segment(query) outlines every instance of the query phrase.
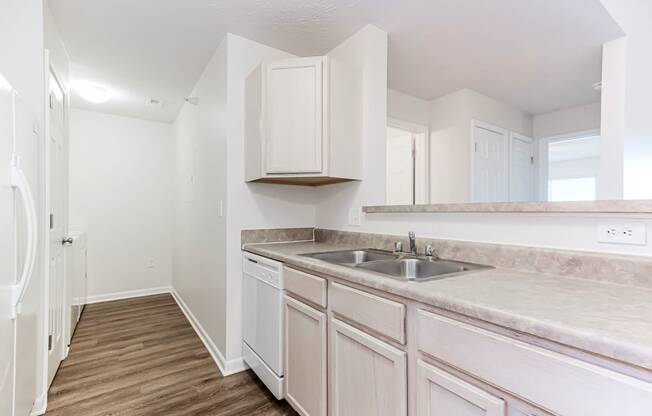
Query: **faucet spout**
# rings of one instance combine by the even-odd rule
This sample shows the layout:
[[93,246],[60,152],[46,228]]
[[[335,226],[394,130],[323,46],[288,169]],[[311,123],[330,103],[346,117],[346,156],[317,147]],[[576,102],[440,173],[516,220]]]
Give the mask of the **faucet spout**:
[[408,233],[409,241],[409,249],[411,254],[413,255],[417,255],[417,251],[415,233],[411,231]]

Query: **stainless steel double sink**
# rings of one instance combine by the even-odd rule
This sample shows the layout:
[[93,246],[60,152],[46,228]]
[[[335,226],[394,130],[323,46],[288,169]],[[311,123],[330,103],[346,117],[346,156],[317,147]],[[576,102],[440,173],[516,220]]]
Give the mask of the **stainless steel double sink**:
[[389,252],[371,249],[359,249],[355,250],[349,250],[326,252],[303,254],[303,256],[312,258],[335,264],[367,270],[398,279],[409,281],[423,281],[435,279],[440,279],[492,268],[491,266],[433,258],[422,256],[415,256],[408,254],[397,254]]

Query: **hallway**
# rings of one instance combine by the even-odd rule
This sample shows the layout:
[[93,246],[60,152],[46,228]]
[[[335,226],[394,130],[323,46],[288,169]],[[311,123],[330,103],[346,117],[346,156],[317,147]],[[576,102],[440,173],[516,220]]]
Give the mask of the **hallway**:
[[251,371],[223,377],[200,340],[170,294],[87,305],[73,339],[69,356],[61,365],[50,390],[47,416],[94,416],[117,415],[133,416],[160,415],[172,416],[207,415],[215,416],[246,415],[295,415],[285,402],[277,402],[259,381]]

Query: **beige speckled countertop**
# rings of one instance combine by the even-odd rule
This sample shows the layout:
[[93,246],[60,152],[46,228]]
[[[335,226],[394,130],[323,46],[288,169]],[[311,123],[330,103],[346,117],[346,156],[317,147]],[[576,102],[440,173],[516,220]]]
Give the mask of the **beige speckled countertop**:
[[246,245],[245,250],[311,271],[325,274],[488,322],[646,369],[652,370],[652,290],[615,284],[536,273],[497,269],[482,271],[440,280],[421,282],[405,282],[362,270],[341,266],[302,256],[299,254],[347,249],[352,247],[315,242]]

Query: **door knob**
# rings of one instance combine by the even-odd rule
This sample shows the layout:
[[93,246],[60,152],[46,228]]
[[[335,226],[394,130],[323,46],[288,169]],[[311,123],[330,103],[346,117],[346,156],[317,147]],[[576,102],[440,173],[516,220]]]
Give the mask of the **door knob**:
[[62,240],[62,245],[72,245],[74,240],[73,239],[72,237],[67,237]]

